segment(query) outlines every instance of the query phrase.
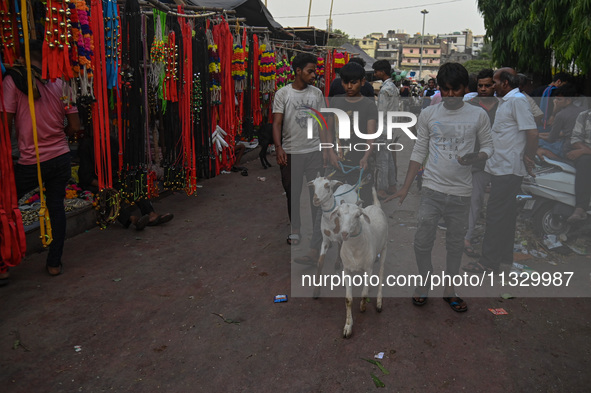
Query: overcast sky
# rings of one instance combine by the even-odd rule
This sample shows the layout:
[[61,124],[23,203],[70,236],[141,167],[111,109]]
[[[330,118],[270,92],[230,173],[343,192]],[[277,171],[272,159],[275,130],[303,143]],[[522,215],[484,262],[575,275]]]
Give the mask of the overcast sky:
[[[422,15],[420,11],[424,9],[428,10],[425,21],[425,34],[442,34],[469,29],[475,34],[485,34],[483,19],[477,9],[476,0],[420,0],[416,1],[400,0],[334,0],[333,7],[333,28],[340,29],[347,33],[352,37],[360,38],[372,32],[381,32],[385,34],[388,30],[405,30],[408,34],[420,33],[422,28]],[[298,27],[307,25],[307,20],[309,0],[267,0],[267,7],[277,22],[284,26]],[[325,29],[330,10],[331,0],[312,0],[310,25],[320,28]]]

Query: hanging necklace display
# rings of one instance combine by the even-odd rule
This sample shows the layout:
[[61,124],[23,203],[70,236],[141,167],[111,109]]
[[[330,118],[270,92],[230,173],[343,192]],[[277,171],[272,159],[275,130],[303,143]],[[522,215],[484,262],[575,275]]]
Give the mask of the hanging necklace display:
[[68,80],[73,77],[73,72],[70,64],[69,51],[69,41],[71,37],[69,15],[70,12],[67,6],[70,0],[58,1],[60,0],[47,0],[46,6],[45,31],[45,37],[43,47],[43,55],[42,78],[54,80],[62,77]]
[[165,50],[165,44],[163,40],[166,20],[166,13],[155,9],[153,10],[154,28],[154,37],[150,51],[150,67],[148,73],[148,78],[149,84],[148,88],[149,98],[149,105],[151,114],[156,115],[159,109],[158,100],[160,97],[162,105],[162,112],[166,111],[166,101],[163,95],[162,89],[165,76],[166,61]]
[[317,82],[316,86],[322,90],[323,88],[324,90],[325,82],[325,77],[324,79],[325,72],[324,68],[325,64],[324,58],[322,57],[318,57],[317,62],[317,67],[316,72],[317,78]]
[[253,33],[253,44],[251,49],[253,53],[253,69],[252,73],[253,77],[252,79],[251,96],[252,97],[251,101],[253,124],[255,126],[259,126],[262,122],[261,102],[260,97],[260,75],[259,58],[260,54],[259,49],[259,40],[257,35]]
[[2,44],[2,59],[11,66],[13,65],[18,56],[16,42],[14,34],[12,14],[10,11],[10,0],[0,0],[0,40]]
[[245,54],[240,35],[238,30],[234,36],[234,49],[232,59],[232,78],[234,79],[235,87],[235,91],[238,93],[242,93],[246,86],[246,77],[245,58]]
[[103,9],[105,16],[105,42],[106,48],[105,52],[106,60],[106,66],[107,88],[112,89],[117,86],[118,64],[117,58],[118,48],[118,39],[120,32],[119,20],[116,1],[108,0],[104,9]]
[[[192,56],[188,55],[192,53],[192,35],[193,27],[186,18],[179,16],[178,20],[181,30],[181,39],[180,43],[184,61],[180,68],[182,80],[182,85],[179,103],[179,113],[181,124],[182,132],[181,136],[183,149],[183,167],[185,171],[185,191],[187,195],[191,195],[195,193],[197,187],[196,183],[197,179],[196,174],[196,159],[194,146],[195,144],[194,135],[192,131],[193,127],[191,104],[193,85],[193,71]],[[184,13],[180,5],[176,8],[179,14]]]
[[280,59],[277,63],[277,90],[285,86],[289,83],[290,73],[291,75],[291,69],[288,58],[286,53],[282,50],[281,52],[278,52],[278,58]]
[[260,93],[265,94],[270,93],[275,91],[276,69],[275,58],[275,54],[273,50],[273,46],[270,44],[268,36],[266,35],[260,47],[260,84],[261,82]]
[[176,43],[176,36],[174,31],[169,33],[167,42],[165,46],[165,56],[166,60],[165,71],[165,80],[163,94],[166,99],[172,102],[178,102],[177,88],[178,74],[177,76],[178,58],[178,46]]
[[217,105],[221,104],[221,93],[220,70],[220,60],[218,52],[218,47],[215,43],[213,37],[212,31],[209,29],[207,29],[206,34],[208,46],[209,64],[210,89],[211,101],[211,105]]
[[144,60],[143,56],[149,56],[143,49],[142,42],[142,34],[141,11],[137,0],[126,0],[120,16],[121,35],[126,38],[122,40],[120,72],[121,76],[121,116],[122,120],[124,167],[120,176],[122,180],[122,196],[132,202],[136,201],[146,196],[148,178],[146,153],[149,148],[146,138],[146,127],[144,114],[146,109],[143,93],[144,87],[143,69],[142,64]]
[[193,112],[193,123],[199,123],[201,119],[200,118],[200,114],[203,109],[203,95],[201,86],[202,82],[201,79],[201,75],[199,72],[193,75],[193,86],[191,98],[191,108]]

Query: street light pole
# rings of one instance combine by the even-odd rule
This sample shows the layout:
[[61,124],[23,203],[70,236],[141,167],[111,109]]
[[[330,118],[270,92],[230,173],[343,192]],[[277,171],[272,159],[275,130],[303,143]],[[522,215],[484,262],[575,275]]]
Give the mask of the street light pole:
[[423,61],[423,45],[424,39],[425,21],[425,17],[428,12],[426,9],[422,9],[424,10],[420,11],[423,15],[423,21],[421,38],[420,57],[420,59],[419,80],[421,80]]
[[310,17],[312,4],[312,0],[310,0],[309,4],[309,8],[307,22],[307,27],[311,26],[310,25]]

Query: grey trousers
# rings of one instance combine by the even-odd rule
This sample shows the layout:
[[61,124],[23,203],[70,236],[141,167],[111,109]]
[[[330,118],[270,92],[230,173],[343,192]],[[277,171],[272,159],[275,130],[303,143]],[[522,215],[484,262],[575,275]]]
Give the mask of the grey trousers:
[[433,270],[431,254],[436,236],[437,224],[442,217],[445,221],[447,227],[446,234],[446,274],[453,275],[458,274],[463,252],[463,240],[467,229],[470,204],[470,197],[457,196],[446,194],[427,188],[423,188],[418,213],[418,225],[414,240],[414,250],[419,273],[425,280]]
[[480,171],[472,173],[472,187],[473,185],[471,200],[469,215],[469,223],[467,232],[465,238],[467,240],[472,240],[475,226],[483,206],[486,186],[491,181],[491,175],[484,171]]

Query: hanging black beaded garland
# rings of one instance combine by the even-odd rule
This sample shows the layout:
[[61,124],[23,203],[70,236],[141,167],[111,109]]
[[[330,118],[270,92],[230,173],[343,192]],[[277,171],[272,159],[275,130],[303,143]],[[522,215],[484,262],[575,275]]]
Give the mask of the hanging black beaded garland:
[[[180,143],[181,133],[181,125],[179,117],[179,103],[168,100],[166,103],[166,110],[162,115],[162,129],[161,138],[163,145],[164,188],[173,189],[183,189],[185,182],[184,170],[182,159],[182,143]],[[166,75],[171,78],[177,78],[177,86],[176,97],[180,95],[179,89],[182,85],[182,79],[178,59],[182,59],[182,45],[178,45],[182,40],[182,33],[176,16],[166,15],[166,21],[167,35],[173,31],[176,38],[176,52],[178,56],[174,63],[167,66],[174,71]]]
[[209,65],[206,35],[206,19],[197,19],[195,22],[195,34],[193,40],[193,69],[195,74],[198,75],[200,86],[194,88],[194,94],[202,94],[195,100],[200,100],[199,117],[199,122],[195,122],[194,126],[195,144],[197,163],[197,173],[199,178],[211,178],[213,173],[212,170],[210,152],[211,150],[209,134],[210,118],[210,96],[207,83],[209,79],[208,66]]
[[122,123],[124,150],[123,148],[124,161],[122,173],[122,193],[125,198],[131,201],[138,200],[146,195],[147,173],[145,155],[145,132],[143,88],[143,76],[141,64],[143,58],[141,38],[141,13],[139,4],[137,0],[126,0],[121,16],[122,40],[121,65],[121,91]]

